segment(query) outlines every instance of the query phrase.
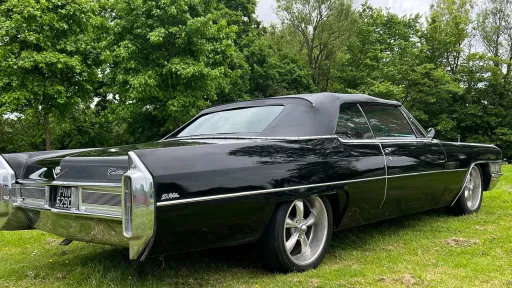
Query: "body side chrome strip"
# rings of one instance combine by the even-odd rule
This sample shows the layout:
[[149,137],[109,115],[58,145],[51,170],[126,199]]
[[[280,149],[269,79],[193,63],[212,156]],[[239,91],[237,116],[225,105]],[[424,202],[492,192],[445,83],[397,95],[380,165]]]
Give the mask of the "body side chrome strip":
[[189,199],[160,202],[156,206],[165,206],[179,204],[195,202],[200,202],[204,201],[231,198],[243,196],[248,196],[262,194],[278,192],[318,187],[334,185],[345,184],[356,182],[384,179],[385,179],[385,176],[379,176],[381,177],[376,177],[360,179],[334,182],[317,184],[297,186],[281,188],[261,190],[247,192],[243,192],[223,195],[200,197]]
[[460,169],[455,169],[443,170],[427,171],[423,172],[411,173],[396,175],[391,175],[387,177],[389,178],[395,178],[407,176],[413,176],[418,175],[429,174],[445,172],[465,171],[467,171],[467,168],[462,168]]
[[260,190],[222,195],[200,197],[188,199],[165,201],[156,203],[158,207],[172,205],[206,201],[223,199],[262,194],[279,192],[302,189],[310,188],[343,184],[347,184],[357,182],[376,180],[391,178],[411,176],[417,175],[426,174],[457,171],[468,170],[466,169],[454,169],[450,170],[443,170],[423,172],[389,176],[390,177],[383,176],[350,180],[306,185],[289,187],[272,189]]

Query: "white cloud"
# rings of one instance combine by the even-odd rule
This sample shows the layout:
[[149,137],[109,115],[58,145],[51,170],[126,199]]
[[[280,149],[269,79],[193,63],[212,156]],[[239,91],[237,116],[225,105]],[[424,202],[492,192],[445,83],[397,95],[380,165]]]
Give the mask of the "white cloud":
[[[370,4],[377,7],[389,8],[391,12],[403,15],[408,14],[413,14],[418,13],[425,14],[429,11],[430,1],[428,0],[369,0]],[[258,17],[263,23],[267,25],[273,22],[278,22],[278,19],[275,13],[275,0],[259,0],[258,7],[257,5],[256,13]],[[355,0],[354,4],[357,8],[365,1],[363,0]]]

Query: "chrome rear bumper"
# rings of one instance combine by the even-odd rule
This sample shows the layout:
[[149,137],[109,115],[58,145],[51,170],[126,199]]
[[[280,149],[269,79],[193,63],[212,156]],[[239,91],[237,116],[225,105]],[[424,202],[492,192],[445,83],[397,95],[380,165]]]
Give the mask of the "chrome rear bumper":
[[[22,185],[12,185],[11,195],[4,195],[0,202],[0,230],[24,230],[34,228],[65,238],[78,241],[116,246],[129,247],[128,241],[123,235],[121,211],[121,207],[99,208],[91,209],[90,205],[86,204],[78,209],[66,210],[52,208],[48,206],[48,193],[43,189],[38,191],[44,195],[38,195],[31,187],[30,198],[22,196]],[[120,190],[120,186],[116,189]]]
[[[143,260],[149,251],[154,235],[154,198],[153,179],[144,165],[133,152],[130,152],[130,169],[123,177],[124,187],[119,183],[81,183],[49,181],[34,181],[22,179],[15,180],[15,174],[0,155],[0,230],[23,230],[35,228],[47,232],[72,240],[117,246],[128,247],[130,259],[138,259]],[[55,203],[59,196],[53,193],[64,186],[70,190],[70,209],[59,209]]]
[[499,181],[500,177],[504,174],[500,173],[492,173],[491,176],[491,180],[489,184],[488,191],[490,191],[496,188],[496,187],[499,183]]
[[41,210],[29,208],[21,208],[15,207],[23,212],[26,217],[28,223],[31,227],[54,234],[61,237],[73,240],[99,244],[103,244],[116,246],[129,247],[128,240],[123,236],[122,229],[122,218],[102,215],[91,215],[80,213],[70,213],[52,210]]

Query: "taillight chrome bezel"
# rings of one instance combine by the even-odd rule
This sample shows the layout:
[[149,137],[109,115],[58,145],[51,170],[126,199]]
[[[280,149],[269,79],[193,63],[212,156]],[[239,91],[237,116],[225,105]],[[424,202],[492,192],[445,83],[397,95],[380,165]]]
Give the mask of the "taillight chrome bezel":
[[153,179],[151,174],[144,164],[134,152],[129,152],[129,171],[123,175],[122,186],[122,211],[123,233],[126,238],[128,238],[130,245],[130,259],[137,259],[139,258],[153,236],[154,232],[154,219],[155,203]]
[[13,185],[16,181],[14,172],[10,166],[4,158],[0,155],[0,201],[16,201],[16,195],[14,194]]

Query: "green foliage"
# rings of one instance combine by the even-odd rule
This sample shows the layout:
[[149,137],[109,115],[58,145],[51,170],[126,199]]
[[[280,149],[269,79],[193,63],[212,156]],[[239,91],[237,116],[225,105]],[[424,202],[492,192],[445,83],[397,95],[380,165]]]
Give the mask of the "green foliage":
[[112,20],[113,38],[112,45],[114,49],[109,53],[112,65],[107,77],[112,85],[116,100],[121,104],[121,115],[127,122],[128,133],[137,133],[138,123],[151,128],[155,124],[164,124],[152,129],[152,134],[163,136],[167,132],[189,119],[197,112],[215,103],[218,94],[226,94],[240,84],[246,84],[238,79],[243,78],[247,68],[242,55],[235,44],[238,29],[227,16],[242,17],[236,13],[227,13],[225,7],[213,1],[142,1],[120,0],[115,2],[115,15]]
[[362,93],[402,102],[426,128],[433,127],[442,140],[496,143],[509,159],[512,155],[512,24],[511,0],[489,0],[475,11],[473,0],[433,0],[425,20],[419,15],[400,15],[363,3],[356,11],[347,0],[278,0],[276,9],[282,23],[265,27],[255,18],[256,0],[214,0],[210,1],[164,0],[121,0],[21,1],[7,0],[0,3],[0,114],[5,115],[0,121],[0,153],[52,148],[60,149],[105,146],[157,140],[187,121],[201,109],[229,102],[291,94],[327,91],[346,93]]
[[335,59],[338,51],[344,47],[351,40],[357,19],[354,12],[351,1],[343,0],[276,0],[276,7],[279,18],[288,28],[296,34],[296,42],[294,50],[306,59],[310,69],[314,85],[321,91],[327,90],[329,86],[332,76],[332,63]]
[[50,118],[54,115],[63,115],[80,103],[92,100],[95,82],[99,80],[98,70],[101,57],[102,41],[94,38],[94,32],[102,29],[105,19],[99,16],[100,6],[94,0],[75,0],[63,2],[59,0],[37,1],[22,1],[10,0],[2,2],[0,8],[0,113],[11,112],[9,113],[34,114],[41,113],[44,119],[43,126],[46,136],[46,148],[51,149],[50,126]]

